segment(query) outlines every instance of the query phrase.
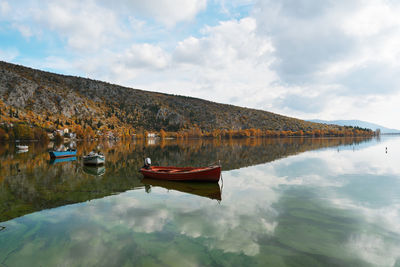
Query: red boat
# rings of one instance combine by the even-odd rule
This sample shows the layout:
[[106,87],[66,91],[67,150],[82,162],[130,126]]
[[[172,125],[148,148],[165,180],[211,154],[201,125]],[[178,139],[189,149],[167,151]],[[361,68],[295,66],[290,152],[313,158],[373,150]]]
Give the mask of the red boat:
[[[221,174],[221,166],[195,167],[171,167],[151,166],[145,163],[145,165],[140,170],[144,177],[162,180],[177,181],[217,182],[219,181]],[[147,160],[151,163],[150,159]]]

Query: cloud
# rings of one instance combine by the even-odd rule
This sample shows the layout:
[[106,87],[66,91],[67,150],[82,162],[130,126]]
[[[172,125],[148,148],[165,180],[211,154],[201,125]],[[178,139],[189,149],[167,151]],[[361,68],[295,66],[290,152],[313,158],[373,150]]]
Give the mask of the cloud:
[[195,65],[200,65],[205,64],[208,66],[221,67],[226,68],[228,64],[239,63],[237,61],[251,61],[255,64],[260,63],[267,62],[271,60],[270,54],[273,49],[272,45],[267,38],[260,38],[255,35],[256,25],[255,20],[251,18],[245,18],[240,20],[225,21],[214,27],[205,27],[202,31],[205,37],[199,38],[190,37],[178,43],[177,47],[174,54],[174,58],[177,63],[187,63]]
[[343,22],[341,26],[344,32],[349,35],[357,36],[362,37],[375,36],[380,34],[384,31],[388,30],[390,31],[396,28],[399,24],[399,20],[397,15],[400,7],[393,2],[391,3],[387,1],[366,1],[362,2],[358,1],[359,5],[360,4],[351,16],[344,18]]
[[149,17],[156,21],[160,22],[169,27],[171,27],[180,22],[193,20],[198,13],[206,9],[207,4],[207,0],[150,0],[146,1],[136,0],[131,1],[125,0],[112,1],[112,5],[109,1],[102,1],[102,4],[108,7],[123,13],[128,11],[136,16],[145,17]]
[[125,52],[119,60],[121,62],[123,61],[127,67],[136,68],[154,68],[159,69],[167,67],[169,63],[169,56],[161,47],[149,44],[142,44],[138,45],[133,45],[127,50]]
[[[13,28],[18,30],[23,36],[29,38],[34,37],[49,42],[49,33],[54,33],[60,38],[66,42],[67,47],[75,52],[83,51],[81,52],[95,51],[108,46],[117,39],[123,39],[127,37],[126,30],[124,25],[116,13],[101,6],[92,1],[77,1],[57,2],[44,0],[46,1],[41,1],[15,2],[10,5],[6,5],[8,12],[4,18],[10,22]],[[1,10],[5,9],[2,4]]]
[[[275,59],[270,69],[278,74],[280,84],[285,88],[285,92],[275,99],[273,107],[279,112],[286,111],[287,115],[307,117],[311,114],[315,117],[335,118],[352,116],[368,120],[367,114],[377,114],[375,122],[387,116],[380,110],[387,109],[383,101],[378,105],[372,101],[362,107],[356,104],[360,101],[360,96],[367,99],[383,97],[392,98],[399,93],[400,80],[396,74],[400,72],[400,64],[396,59],[400,54],[400,22],[398,15],[400,8],[400,4],[394,1],[374,1],[370,0],[340,1],[280,0],[282,1],[257,1],[252,14],[257,24],[257,35],[269,38],[274,49],[273,55]],[[338,98],[344,100],[339,106],[333,107]],[[320,88],[331,88],[328,91]]]
[[0,49],[0,60],[7,61],[11,61],[16,58],[19,54],[19,51],[17,49],[13,48],[8,48],[10,49]]
[[10,6],[7,1],[1,1],[0,4],[0,13],[3,17],[4,16],[9,12],[10,12],[10,8],[11,10]]
[[325,107],[329,101],[329,96],[322,94],[315,96],[311,96],[303,93],[297,94],[288,93],[279,98],[275,101],[275,105],[283,109],[290,108],[291,110],[298,111],[306,113],[317,113],[323,111]]
[[292,83],[302,83],[313,78],[313,73],[322,67],[330,59],[335,59],[343,57],[351,52],[351,40],[336,26],[339,13],[335,7],[334,2],[330,1],[317,2],[315,1],[298,1],[284,0],[282,1],[258,1],[254,15],[257,20],[259,34],[270,36],[275,49],[277,60],[274,68],[279,74],[284,81]]
[[220,12],[226,14],[227,14],[232,17],[239,17],[242,15],[237,10],[241,8],[251,8],[254,4],[255,0],[214,0],[214,2],[218,3],[220,6]]
[[[400,21],[397,16],[400,6],[394,2],[382,1],[354,1],[350,3],[345,1],[326,1],[320,2],[305,0],[297,1],[283,0],[278,2],[274,1],[258,1],[254,14],[257,20],[259,34],[270,36],[275,49],[275,55],[277,59],[273,67],[284,82],[300,85],[306,83],[338,83],[347,88],[347,94],[373,93],[384,94],[388,92],[381,87],[393,88],[393,84],[387,85],[385,81],[391,81],[396,85],[399,81],[390,74],[399,72],[398,64],[393,64],[393,56],[399,53],[399,46],[389,45],[395,49],[390,50],[386,47],[388,43],[396,44],[400,43]],[[384,82],[380,88],[369,88],[370,83],[375,85]],[[336,77],[341,71],[345,73],[346,77]]]
[[59,34],[67,39],[68,46],[73,49],[96,50],[103,48],[103,46],[108,45],[116,38],[123,38],[127,36],[124,34],[122,24],[120,23],[116,14],[100,6],[96,5],[92,2],[81,2],[69,1],[62,4],[54,2],[48,4],[47,8],[42,12],[36,10],[36,20],[40,23],[44,23],[49,25],[50,29],[55,31]]

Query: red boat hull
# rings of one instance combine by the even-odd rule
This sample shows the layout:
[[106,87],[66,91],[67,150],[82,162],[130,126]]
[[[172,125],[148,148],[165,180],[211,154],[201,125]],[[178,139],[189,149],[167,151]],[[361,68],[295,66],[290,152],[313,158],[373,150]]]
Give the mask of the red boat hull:
[[218,182],[220,178],[221,174],[221,166],[215,166],[196,168],[189,167],[185,168],[177,167],[169,167],[151,166],[149,169],[141,168],[140,171],[143,175],[145,177],[162,180],[177,181],[187,181],[210,182]]

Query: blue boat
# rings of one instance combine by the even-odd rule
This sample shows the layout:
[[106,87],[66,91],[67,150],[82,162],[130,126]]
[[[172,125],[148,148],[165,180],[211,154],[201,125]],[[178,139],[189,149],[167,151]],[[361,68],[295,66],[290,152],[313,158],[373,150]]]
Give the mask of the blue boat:
[[69,150],[65,151],[49,151],[50,157],[53,158],[54,158],[71,157],[76,156],[76,150]]

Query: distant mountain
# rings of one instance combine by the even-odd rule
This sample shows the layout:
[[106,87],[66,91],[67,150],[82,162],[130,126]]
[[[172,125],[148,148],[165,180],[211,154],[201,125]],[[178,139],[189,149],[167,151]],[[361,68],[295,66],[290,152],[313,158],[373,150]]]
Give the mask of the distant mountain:
[[351,126],[356,127],[367,128],[375,131],[376,129],[380,129],[382,134],[395,133],[400,133],[400,130],[387,128],[383,126],[376,124],[364,121],[358,120],[336,120],[328,121],[315,119],[313,120],[308,120],[308,121],[317,123],[332,124],[342,126]]

